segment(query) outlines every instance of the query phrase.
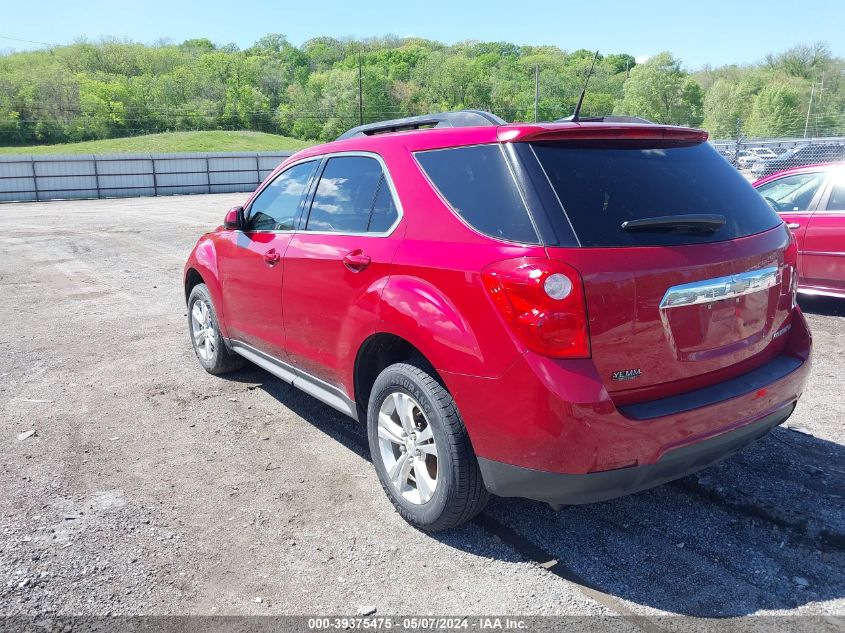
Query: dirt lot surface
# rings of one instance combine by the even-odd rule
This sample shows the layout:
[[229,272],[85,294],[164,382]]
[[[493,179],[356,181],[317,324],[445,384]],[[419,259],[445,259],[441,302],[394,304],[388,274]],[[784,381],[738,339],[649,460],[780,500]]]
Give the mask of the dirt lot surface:
[[462,529],[431,537],[403,523],[383,494],[368,459],[365,436],[352,421],[253,366],[222,379],[200,369],[188,340],[180,270],[199,233],[218,224],[227,208],[244,199],[231,195],[0,205],[0,614],[295,614],[375,612],[381,614],[673,614],[715,617],[763,613],[845,615],[845,381],[840,370],[845,353],[845,301],[803,301],[815,338],[815,362],[810,386],[789,424],[723,464],[670,485],[619,500],[555,512],[538,502],[494,499],[480,519]]

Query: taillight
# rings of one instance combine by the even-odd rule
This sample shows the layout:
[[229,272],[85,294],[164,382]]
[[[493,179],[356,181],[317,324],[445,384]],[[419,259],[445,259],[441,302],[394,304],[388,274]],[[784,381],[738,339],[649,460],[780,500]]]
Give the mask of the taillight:
[[590,344],[585,297],[582,280],[578,271],[563,262],[538,258],[521,258],[502,261],[490,265],[482,271],[482,281],[499,311],[521,341],[531,350],[542,355],[557,358],[586,358],[590,356]]

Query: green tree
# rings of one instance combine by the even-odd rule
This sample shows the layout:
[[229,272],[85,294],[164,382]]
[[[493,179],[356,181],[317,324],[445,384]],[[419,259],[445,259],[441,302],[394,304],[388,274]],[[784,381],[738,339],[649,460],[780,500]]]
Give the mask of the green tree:
[[781,71],[789,76],[798,77],[815,81],[819,79],[824,72],[829,69],[834,60],[831,54],[829,45],[823,42],[817,42],[810,45],[801,45],[793,47],[778,55],[768,55],[766,59],[768,66],[775,70]]
[[680,60],[675,59],[669,52],[662,52],[634,68],[624,86],[623,98],[615,109],[615,113],[643,117],[655,122],[677,125],[700,125],[703,117],[703,92],[698,84],[682,69]]
[[187,39],[178,47],[193,54],[200,54],[214,51],[216,47],[213,42],[212,42],[206,38],[198,38],[194,39]]
[[754,137],[796,136],[802,133],[804,120],[801,115],[803,101],[800,94],[796,88],[788,84],[770,84],[763,88],[754,101],[745,129],[748,135]]
[[[150,46],[117,39],[75,41],[72,45],[0,55],[0,143],[56,142],[179,129],[241,128],[283,133],[306,139],[326,140],[358,122],[358,63],[362,64],[364,117],[365,121],[466,107],[488,108],[508,120],[534,120],[534,68],[539,68],[539,119],[553,120],[571,113],[595,53],[585,49],[568,52],[556,46],[522,46],[507,42],[467,41],[448,46],[436,41],[391,35],[356,40],[319,37],[294,47],[283,34],[269,33],[244,50],[199,38],[173,44],[162,40]],[[661,122],[697,125],[703,121],[713,136],[734,136],[737,119],[742,119],[745,133],[754,135],[801,134],[809,107],[808,134],[845,134],[845,60],[833,56],[825,43],[796,46],[755,65],[703,68],[691,75],[667,52],[639,65],[624,51],[599,56],[581,112],[586,116],[619,113],[639,115]]]
[[753,106],[755,96],[748,85],[740,83],[736,83],[723,79],[717,79],[706,94],[704,101],[704,118],[703,125],[709,132],[712,137],[718,139],[733,138],[742,127],[742,123],[747,120]]
[[626,54],[609,54],[604,59],[604,63],[615,73],[619,73],[628,72],[636,66],[636,60],[632,55]]

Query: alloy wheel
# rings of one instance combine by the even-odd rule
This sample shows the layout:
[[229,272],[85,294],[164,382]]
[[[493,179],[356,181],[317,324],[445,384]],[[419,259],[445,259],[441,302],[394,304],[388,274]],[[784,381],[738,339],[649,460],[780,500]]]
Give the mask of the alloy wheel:
[[204,299],[199,299],[194,302],[191,312],[191,316],[192,334],[197,352],[204,361],[210,361],[214,353],[216,334],[210,307]]
[[438,484],[438,452],[432,429],[419,403],[405,392],[396,391],[387,395],[381,405],[378,416],[378,433],[379,449],[387,477],[395,491],[411,504],[422,505],[429,501],[433,496]]

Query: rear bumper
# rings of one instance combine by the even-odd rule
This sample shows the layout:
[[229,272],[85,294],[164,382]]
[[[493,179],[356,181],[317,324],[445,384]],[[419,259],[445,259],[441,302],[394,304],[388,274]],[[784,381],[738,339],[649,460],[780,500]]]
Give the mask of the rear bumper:
[[795,402],[757,421],[734,430],[666,453],[659,461],[653,464],[579,475],[556,473],[525,468],[491,460],[479,458],[479,463],[486,487],[494,494],[505,497],[524,497],[553,504],[568,505],[598,502],[641,491],[685,476],[705,468],[726,458],[768,433],[772,428],[784,422],[794,410]]
[[[788,417],[804,389],[811,368],[811,338],[801,311],[795,310],[781,355],[749,373],[713,386],[661,400],[617,406],[590,359],[566,361],[549,359],[527,352],[500,378],[483,378],[447,372],[440,373],[454,397],[483,470],[487,486],[498,494],[538,498],[555,497],[548,491],[569,488],[569,496],[578,500],[580,487],[587,486],[584,499],[609,498],[676,478],[721,459],[735,450],[726,438],[753,441],[759,428],[770,428]],[[583,481],[600,483],[563,485],[561,480],[545,485],[556,475],[586,477]],[[686,464],[675,463],[687,450],[702,453]],[[594,489],[607,488],[604,496]],[[578,503],[583,501],[559,501],[555,503]],[[535,485],[540,492],[530,492]]]

